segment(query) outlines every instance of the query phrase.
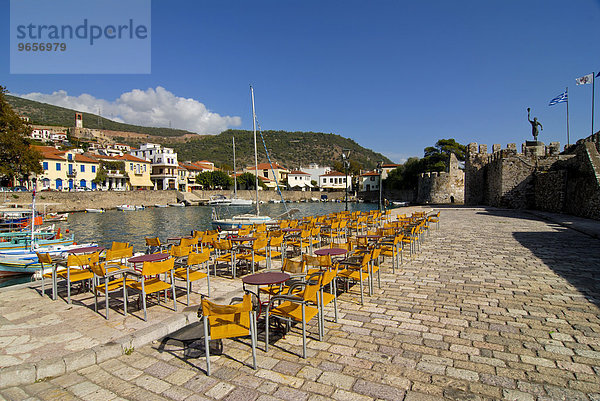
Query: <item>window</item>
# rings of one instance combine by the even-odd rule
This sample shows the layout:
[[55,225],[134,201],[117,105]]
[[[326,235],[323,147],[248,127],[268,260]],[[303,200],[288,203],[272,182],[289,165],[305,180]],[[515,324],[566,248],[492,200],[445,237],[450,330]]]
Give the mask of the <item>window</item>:
[[146,172],[146,165],[144,165],[144,172]]
[[91,167],[91,172],[94,173],[96,172],[96,167],[97,166],[93,165]]
[[332,183],[333,183],[333,177],[332,179],[331,177],[329,182]]
[[370,181],[375,181],[375,177],[371,176],[373,177],[370,177]]
[[81,165],[80,168],[80,170],[82,173],[85,172],[85,165]]
[[48,170],[48,162],[43,162],[43,168],[44,170]]
[[73,159],[73,155],[72,154],[68,154],[68,161],[72,161]]
[[130,163],[130,170],[133,171],[134,170],[133,163]]
[[61,171],[61,165],[60,163],[56,163],[56,171]]
[[266,178],[268,178],[268,170],[263,170],[263,176]]

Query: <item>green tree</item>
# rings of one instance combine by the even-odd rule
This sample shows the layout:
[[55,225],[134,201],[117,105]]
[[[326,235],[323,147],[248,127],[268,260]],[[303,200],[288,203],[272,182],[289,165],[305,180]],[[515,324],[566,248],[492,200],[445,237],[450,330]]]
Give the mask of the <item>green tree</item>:
[[434,147],[426,147],[424,150],[424,155],[423,162],[424,172],[445,171],[448,166],[450,154],[454,153],[458,160],[464,161],[465,159],[467,148],[466,146],[458,143],[452,138],[448,139],[441,139],[437,141]]
[[458,160],[465,160],[467,146],[457,143],[453,138],[449,139],[441,139],[436,142],[435,146],[424,148],[424,157],[420,159],[416,157],[409,158],[406,162],[390,172],[387,178],[382,182],[385,189],[416,189],[418,184],[418,178],[420,174],[428,172],[436,172],[445,171],[448,167],[450,153],[454,153]]
[[15,178],[19,179],[23,178],[27,179],[31,173],[41,174],[43,170],[40,162],[42,155],[31,147],[29,140],[27,138],[31,133],[31,127],[22,121],[18,114],[13,110],[6,100],[5,95],[7,91],[5,87],[0,86],[0,177],[6,182],[12,182]]
[[201,173],[196,176],[196,183],[200,184],[201,185],[203,189],[210,189],[212,185],[211,171],[206,171]]
[[224,189],[229,189],[229,188],[233,183],[233,181],[225,172],[221,171],[212,171],[210,175],[211,182],[211,186],[212,188],[216,188],[218,187]]

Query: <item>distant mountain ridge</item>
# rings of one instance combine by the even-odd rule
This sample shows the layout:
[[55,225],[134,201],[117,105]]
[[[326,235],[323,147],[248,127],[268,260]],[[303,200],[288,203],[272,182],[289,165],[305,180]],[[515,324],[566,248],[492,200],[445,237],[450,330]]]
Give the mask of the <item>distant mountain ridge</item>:
[[[252,132],[243,130],[227,130],[218,135],[197,135],[185,130],[153,127],[146,127],[116,122],[94,114],[83,112],[83,123],[85,128],[146,134],[150,136],[147,140],[174,148],[180,161],[210,160],[218,166],[225,164],[233,167],[232,137],[235,136],[237,165],[239,170],[244,166],[254,164],[254,148]],[[373,169],[378,161],[391,162],[387,157],[359,145],[354,140],[330,133],[271,131],[264,131],[263,136],[272,161],[277,162],[288,168],[293,169],[313,163],[321,165],[335,166],[341,164],[341,154],[344,149],[350,149],[350,159],[352,163],[366,169]],[[75,110],[12,96],[6,94],[6,99],[19,114],[29,117],[32,124],[74,127]],[[140,139],[120,137],[116,136],[114,140],[136,146],[142,143]],[[258,150],[259,162],[268,162],[260,136],[258,142]]]

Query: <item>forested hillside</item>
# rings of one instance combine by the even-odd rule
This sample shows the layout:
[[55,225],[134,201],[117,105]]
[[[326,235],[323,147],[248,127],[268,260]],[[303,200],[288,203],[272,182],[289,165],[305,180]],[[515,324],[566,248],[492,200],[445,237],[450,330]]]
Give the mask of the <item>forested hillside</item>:
[[[334,134],[307,132],[263,131],[263,137],[272,160],[292,169],[307,165],[312,162],[322,165],[333,166],[335,162],[340,162],[342,149],[350,149],[350,159],[366,168],[374,168],[379,160],[389,163],[389,159],[379,153],[362,147],[353,140]],[[178,154],[178,160],[209,160],[214,162],[218,165],[227,164],[233,166],[233,158],[232,137],[235,137],[237,167],[254,164],[254,145],[252,132],[243,130],[228,130],[218,135],[189,140],[185,143],[170,144]],[[258,135],[257,145],[259,162],[268,162],[260,135]]]

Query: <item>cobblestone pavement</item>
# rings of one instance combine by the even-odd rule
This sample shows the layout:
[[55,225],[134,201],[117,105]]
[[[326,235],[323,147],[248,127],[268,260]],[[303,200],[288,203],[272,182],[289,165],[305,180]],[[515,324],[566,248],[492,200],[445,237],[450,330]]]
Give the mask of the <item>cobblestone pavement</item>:
[[301,337],[297,328],[280,340],[265,355],[263,342],[259,342],[257,371],[246,365],[252,360],[247,340],[224,340],[224,355],[212,357],[213,376],[206,377],[204,358],[186,358],[177,344],[162,348],[160,342],[145,346],[131,353],[65,375],[28,385],[0,390],[0,395],[7,400],[35,399],[48,400],[260,400],[369,400],[378,399],[411,401],[449,399],[471,400],[488,399],[525,400],[600,400],[600,241],[580,233],[517,211],[463,208],[442,210],[441,229],[431,231],[417,255],[393,274],[388,259],[382,270],[381,287],[361,305],[356,286],[339,298],[340,321],[334,324],[332,310],[328,309],[324,341],[316,341],[316,327],[311,325],[307,360],[301,359]]

